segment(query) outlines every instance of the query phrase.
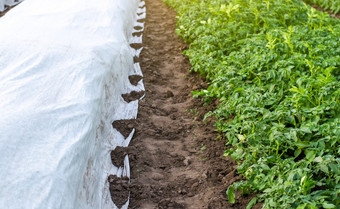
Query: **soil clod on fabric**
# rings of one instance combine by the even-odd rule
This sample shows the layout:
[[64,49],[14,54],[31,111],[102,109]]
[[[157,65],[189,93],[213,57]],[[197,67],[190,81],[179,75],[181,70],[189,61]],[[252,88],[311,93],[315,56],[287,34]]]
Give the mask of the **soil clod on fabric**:
[[112,164],[118,168],[124,166],[124,162],[125,156],[131,153],[133,153],[134,149],[133,147],[122,147],[118,146],[113,150],[111,152],[111,156]]
[[140,58],[136,56],[134,58],[133,56],[134,63],[139,63],[140,62]]
[[115,205],[119,208],[120,208],[127,203],[126,202],[129,200],[129,186],[130,188],[129,178],[127,177],[119,178],[115,175],[110,175],[108,178],[108,179],[110,186],[110,190],[112,199]]
[[129,75],[129,80],[132,85],[137,86],[137,85],[139,82],[143,77],[139,75],[131,75],[130,77]]
[[135,36],[139,37],[144,33],[142,32],[135,32],[131,34],[133,35],[131,36]]
[[131,47],[137,50],[141,48],[142,46],[142,44],[138,43],[137,43],[130,44]]
[[133,91],[127,94],[123,94],[122,96],[125,101],[129,103],[130,102],[141,98],[145,93],[144,91],[136,92],[137,91]]
[[136,30],[140,30],[144,28],[140,26],[139,26],[135,26],[134,29]]
[[129,136],[133,129],[134,128],[135,128],[137,123],[135,119],[130,119],[128,120],[118,120],[113,122],[112,124],[113,128],[117,129],[117,131],[119,131],[126,139]]
[[[145,19],[140,19],[138,20],[137,21],[137,22],[142,23],[146,22],[145,21]],[[142,10],[144,8],[143,6]]]
[[[189,47],[175,34],[176,22],[176,13],[160,0],[145,0],[147,13],[143,38],[143,50],[139,58],[135,57],[135,62],[140,62],[143,73],[143,80],[145,88],[145,97],[139,101],[138,117],[136,121],[123,120],[114,122],[113,126],[125,136],[130,134],[132,128],[136,128],[136,132],[133,137],[128,150],[120,149],[112,152],[112,160],[114,164],[122,165],[121,162],[115,162],[114,158],[120,159],[128,153],[131,173],[129,188],[131,192],[129,208],[148,209],[158,208],[163,209],[202,209],[209,208],[213,209],[226,208],[243,209],[254,196],[242,197],[240,193],[236,193],[236,204],[229,204],[226,192],[228,186],[242,178],[237,174],[235,162],[228,158],[223,157],[225,149],[225,140],[214,131],[214,120],[210,119],[204,124],[203,119],[205,113],[213,109],[212,105],[218,105],[217,101],[209,106],[204,107],[199,98],[195,100],[190,92],[208,87],[206,83],[196,74],[189,71],[191,67],[188,58],[181,53]],[[112,188],[111,192],[113,201],[118,201],[119,196],[115,195],[117,188]],[[257,204],[254,208],[261,208]]]

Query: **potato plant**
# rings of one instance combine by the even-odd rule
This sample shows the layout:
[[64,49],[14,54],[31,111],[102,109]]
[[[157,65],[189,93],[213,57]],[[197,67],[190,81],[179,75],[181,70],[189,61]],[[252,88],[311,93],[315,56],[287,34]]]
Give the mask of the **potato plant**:
[[340,11],[340,0],[305,0],[305,2],[312,4],[318,5],[319,6],[326,10],[330,10],[335,14],[339,13]]
[[256,192],[259,196],[249,203],[249,208],[259,201],[263,202],[263,208],[337,208],[340,204],[340,174],[340,61],[340,21],[314,9],[299,0],[163,0],[178,12],[178,27],[176,31],[186,42],[190,43],[190,48],[184,52],[190,59],[193,70],[206,77],[210,86],[206,89],[192,93],[197,97],[201,96],[207,104],[216,98],[221,102],[217,109],[207,114],[206,117],[214,116],[219,120],[215,125],[227,138],[227,145],[233,146],[224,153],[239,162],[238,171],[245,177],[244,181],[234,183],[227,193],[232,203],[235,201],[234,189],[241,190],[244,195]]

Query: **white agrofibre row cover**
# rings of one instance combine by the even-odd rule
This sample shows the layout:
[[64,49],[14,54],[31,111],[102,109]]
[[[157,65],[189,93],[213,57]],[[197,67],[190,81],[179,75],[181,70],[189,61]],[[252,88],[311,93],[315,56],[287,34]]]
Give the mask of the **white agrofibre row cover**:
[[22,1],[24,0],[0,0],[0,12],[1,12],[5,10],[5,6],[13,6],[21,2]]
[[0,208],[7,209],[69,209],[116,208],[111,199],[107,179],[110,174],[129,176],[129,167],[116,168],[111,164],[110,153],[117,146],[127,146],[126,141],[121,134],[111,127],[114,120],[135,118],[137,115],[138,101],[126,103],[120,95],[133,90],[143,90],[142,80],[136,87],[129,84],[128,75],[141,73],[138,64],[133,64],[133,57],[137,54],[129,46],[131,40],[137,39],[131,36],[134,26],[138,25],[136,13],[140,0],[100,0],[96,1],[82,0],[26,0],[0,19]]

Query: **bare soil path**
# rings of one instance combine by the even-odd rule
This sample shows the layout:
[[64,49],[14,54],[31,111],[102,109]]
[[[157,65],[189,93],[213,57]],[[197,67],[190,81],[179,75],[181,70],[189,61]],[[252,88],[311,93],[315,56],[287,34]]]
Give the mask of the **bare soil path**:
[[125,121],[126,124],[116,124],[116,126],[136,128],[136,132],[128,149],[114,152],[114,155],[129,154],[131,170],[131,183],[127,186],[127,180],[120,182],[121,186],[113,188],[112,197],[115,203],[119,202],[123,204],[126,200],[118,200],[124,196],[119,191],[128,187],[130,192],[130,201],[129,208],[151,209],[156,208],[174,208],[178,209],[185,208],[200,209],[209,208],[213,209],[224,208],[245,208],[251,197],[245,198],[239,198],[236,204],[232,205],[228,202],[225,192],[228,186],[241,178],[236,171],[236,163],[229,159],[222,157],[225,149],[223,139],[216,140],[217,134],[212,126],[213,122],[203,123],[203,117],[208,108],[203,107],[199,99],[193,99],[191,91],[203,88],[205,84],[198,75],[189,72],[190,64],[187,58],[181,52],[188,47],[174,32],[176,25],[176,13],[160,0],[146,0],[147,15],[143,37],[143,50],[139,59],[144,75],[143,79],[146,90],[146,97],[140,101],[138,117],[137,121]]

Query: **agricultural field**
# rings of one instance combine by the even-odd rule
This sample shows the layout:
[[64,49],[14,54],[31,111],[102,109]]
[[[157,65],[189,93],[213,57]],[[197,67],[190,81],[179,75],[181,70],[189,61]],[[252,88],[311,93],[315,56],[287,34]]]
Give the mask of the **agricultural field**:
[[95,3],[81,0],[0,0],[0,161],[0,208],[13,209],[125,209],[129,208],[188,209],[268,209],[295,208],[300,209],[339,208],[340,202],[340,146],[340,20],[333,17],[339,17],[339,0],[102,0]]
[[331,10],[334,14],[338,14],[340,11],[340,1],[338,0],[306,0],[307,3],[317,5],[321,7],[326,10]]
[[[231,203],[235,202],[235,190],[241,190],[243,195],[258,193],[257,197],[250,201],[247,208],[250,208],[258,202],[263,202],[263,208],[337,208],[340,204],[340,157],[340,69],[340,21],[323,12],[318,11],[299,0],[163,0],[177,11],[177,33],[191,46],[183,53],[188,56],[192,65],[192,71],[198,72],[208,80],[209,87],[200,91],[193,91],[194,96],[202,98],[207,105],[218,100],[219,104],[217,108],[207,114],[205,118],[217,117],[216,127],[226,139],[227,149],[224,154],[238,161],[238,172],[243,175],[244,180],[234,183],[226,192]],[[339,12],[339,1],[310,1],[335,12]]]

